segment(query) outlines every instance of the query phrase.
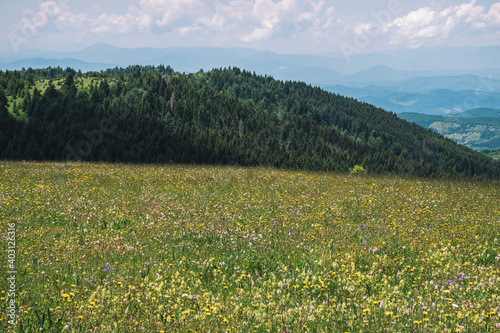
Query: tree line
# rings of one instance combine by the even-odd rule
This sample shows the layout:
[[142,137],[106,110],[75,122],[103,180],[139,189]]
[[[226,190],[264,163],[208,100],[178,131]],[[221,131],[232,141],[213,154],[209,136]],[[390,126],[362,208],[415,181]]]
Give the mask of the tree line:
[[[180,74],[168,66],[130,66],[126,68],[115,68],[104,71],[83,73],[72,69],[50,68],[0,72],[0,159],[69,160],[147,163],[179,163],[265,165],[286,168],[339,171],[344,172],[358,164],[373,173],[393,173],[437,177],[500,178],[500,164],[466,147],[457,144],[441,135],[399,118],[394,114],[364,103],[313,87],[302,82],[280,81],[237,68],[215,69],[205,73]],[[44,89],[37,88],[37,82],[45,81]],[[93,79],[87,87],[81,83],[86,79]],[[9,99],[18,101],[14,109]],[[25,118],[16,117],[14,110]]]

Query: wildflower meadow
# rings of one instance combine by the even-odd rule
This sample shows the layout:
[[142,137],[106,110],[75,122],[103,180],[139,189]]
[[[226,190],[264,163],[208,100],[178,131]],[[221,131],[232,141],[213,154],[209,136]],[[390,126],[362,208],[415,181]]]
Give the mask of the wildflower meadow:
[[[211,166],[12,162],[2,161],[0,165],[0,212],[2,245],[0,293],[0,332],[397,332],[500,332],[500,185],[498,181],[439,180],[356,174],[278,170],[266,167]],[[15,262],[8,257],[9,227],[15,226]],[[10,318],[10,304],[15,304],[15,319]],[[15,273],[7,273],[14,266]]]

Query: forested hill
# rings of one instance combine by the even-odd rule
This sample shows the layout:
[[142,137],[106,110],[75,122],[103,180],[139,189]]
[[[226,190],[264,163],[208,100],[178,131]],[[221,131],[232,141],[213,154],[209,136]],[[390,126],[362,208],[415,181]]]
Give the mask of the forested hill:
[[169,67],[148,67],[132,66],[125,69],[114,68],[100,73],[83,73],[57,68],[0,72],[0,159],[67,160],[141,162],[159,162],[256,165],[323,170],[347,171],[357,164],[374,173],[400,173],[420,176],[453,177],[500,178],[500,164],[436,133],[401,119],[393,113],[298,82],[283,82],[235,68],[213,70],[207,73],[185,74],[176,73]]

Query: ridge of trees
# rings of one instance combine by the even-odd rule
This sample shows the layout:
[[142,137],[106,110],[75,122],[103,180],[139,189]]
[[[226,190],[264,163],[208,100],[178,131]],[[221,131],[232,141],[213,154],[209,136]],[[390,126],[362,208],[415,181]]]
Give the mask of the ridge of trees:
[[[299,82],[281,81],[236,68],[219,69],[191,74],[178,74],[169,66],[130,66],[126,68],[115,68],[100,72],[83,73],[72,69],[52,68],[0,72],[0,159],[69,160],[151,163],[187,163],[260,165],[317,170],[347,171],[357,164],[374,173],[394,173],[430,177],[500,178],[500,164],[439,134],[398,118],[394,113]],[[27,121],[16,120],[8,110],[8,98],[19,101],[13,110],[26,114]],[[36,88],[36,81],[49,80],[44,92]],[[88,78],[93,80],[87,87],[79,83]],[[53,81],[63,79],[56,86]]]

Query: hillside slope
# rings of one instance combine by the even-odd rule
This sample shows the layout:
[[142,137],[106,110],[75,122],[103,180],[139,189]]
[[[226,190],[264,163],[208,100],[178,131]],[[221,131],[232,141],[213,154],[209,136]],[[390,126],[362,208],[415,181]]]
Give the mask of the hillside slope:
[[402,113],[398,116],[410,122],[414,122],[419,125],[433,130],[459,143],[476,150],[495,149],[500,149],[500,123],[499,110],[491,109],[476,109],[470,110],[450,116],[427,115],[415,113]]
[[[257,165],[271,165],[277,167],[345,171],[357,164],[374,173],[402,173],[423,176],[500,178],[500,165],[486,157],[433,132],[399,118],[393,113],[298,82],[284,82],[238,69],[219,69],[187,75],[176,73],[169,67],[146,67],[134,66],[124,69],[114,68],[101,73],[81,74],[71,70],[51,69],[0,73],[0,83],[4,97],[0,96],[1,145],[0,159],[27,159],[141,162],[163,162]],[[42,80],[59,78],[65,80],[45,82],[42,91],[35,87]],[[25,120],[15,120],[9,111],[25,116]],[[10,105],[9,101],[17,101],[16,106]]]

